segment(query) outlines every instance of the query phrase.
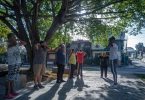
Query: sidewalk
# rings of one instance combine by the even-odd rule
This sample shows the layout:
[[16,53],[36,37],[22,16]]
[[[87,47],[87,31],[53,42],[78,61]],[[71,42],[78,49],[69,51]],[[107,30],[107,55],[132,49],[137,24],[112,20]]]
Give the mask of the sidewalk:
[[[53,81],[48,83],[49,82],[44,82],[45,88],[37,91],[33,91],[33,85],[32,83],[28,83],[29,85],[24,89],[22,89],[18,91],[20,94],[19,96],[13,99],[14,100],[145,100],[145,82],[144,82],[133,75],[132,74],[137,71],[142,74],[143,70],[145,74],[145,71],[143,66],[141,67],[135,66],[137,67],[131,66],[118,68],[118,81],[119,85],[117,86],[113,86],[112,75],[109,69],[108,76],[108,77],[109,78],[105,79],[100,78],[100,73],[99,68],[89,67],[91,68],[85,68],[83,72],[83,78],[78,78],[76,77],[72,80],[70,80],[64,79],[68,81],[63,83],[59,84],[56,84],[56,80]],[[1,97],[3,96],[0,96],[0,100],[5,100]]]
[[[94,69],[88,71],[86,70],[83,72],[84,76],[83,78],[75,78],[72,80],[68,80],[67,82],[60,84],[56,84],[56,82],[55,80],[47,84],[45,83],[43,84],[46,84],[44,89],[41,89],[37,91],[33,91],[33,85],[31,85],[28,87],[19,91],[21,95],[14,99],[12,100],[144,100],[145,98],[145,83],[141,80],[132,75],[128,74],[120,74],[118,75],[118,79],[119,85],[115,87],[111,85],[113,84],[112,77],[112,75],[109,71],[108,76],[108,77],[109,78],[105,79],[100,78],[100,72],[98,71],[94,71]],[[2,98],[0,98],[0,100],[2,100]]]

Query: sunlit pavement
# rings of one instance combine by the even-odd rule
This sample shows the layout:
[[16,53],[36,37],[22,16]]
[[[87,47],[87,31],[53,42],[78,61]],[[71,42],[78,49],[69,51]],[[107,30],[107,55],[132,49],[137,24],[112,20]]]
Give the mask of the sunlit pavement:
[[113,86],[112,77],[113,76],[109,73],[107,79],[101,79],[99,73],[100,72],[92,71],[84,71],[84,75],[83,78],[76,78],[72,80],[68,80],[67,82],[60,84],[56,84],[55,81],[52,81],[52,82],[45,85],[45,88],[37,91],[33,91],[33,87],[31,86],[30,86],[26,89],[21,90],[20,92],[21,96],[20,94],[15,100],[144,100],[145,96],[145,83],[139,79],[131,75],[125,74],[121,75],[118,75],[118,81],[119,85],[117,86]]
[[[85,68],[85,69],[83,72],[83,78],[79,78],[75,77],[74,79],[70,80],[64,79],[68,81],[65,82],[57,85],[55,80],[51,82],[47,83],[48,82],[44,82],[45,87],[46,88],[35,91],[33,89],[33,84],[32,86],[30,82],[27,88],[26,88],[19,91],[20,95],[13,100],[145,100],[145,82],[144,82],[133,75],[134,69],[136,70],[136,67],[128,66],[130,67],[124,67],[118,68],[118,84],[117,86],[113,86],[112,75],[109,70],[107,79],[104,79],[100,78],[100,75],[99,68],[95,68],[93,67],[89,68]],[[142,72],[142,69],[139,71],[139,68],[138,71],[139,72]],[[0,100],[2,100],[1,97]]]

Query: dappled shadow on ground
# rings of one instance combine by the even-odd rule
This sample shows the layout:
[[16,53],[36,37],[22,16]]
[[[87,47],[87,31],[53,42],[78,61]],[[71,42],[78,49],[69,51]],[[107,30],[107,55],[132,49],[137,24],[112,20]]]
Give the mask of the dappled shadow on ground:
[[59,91],[58,93],[59,97],[58,95],[58,100],[65,100],[67,96],[67,92],[68,94],[73,87],[73,79],[71,79],[67,81]]
[[[90,89],[86,91],[85,90],[83,95],[85,96],[79,96],[74,98],[73,100],[144,100],[145,98],[145,83],[140,81],[126,81],[124,85],[119,85],[115,86],[111,85],[106,85],[106,84],[98,88],[94,89],[95,88],[90,88]],[[112,84],[112,80],[108,79],[103,79],[107,82],[111,84]]]
[[29,89],[29,92],[24,93],[24,95],[21,96],[22,93],[23,94],[23,90],[21,94],[21,92],[20,93],[19,92],[20,96],[16,97],[15,100],[28,100],[32,97],[28,97],[34,92],[34,89],[30,88],[32,89]]
[[35,100],[52,100],[53,96],[54,97],[60,86],[60,84],[56,84],[58,83],[55,84],[45,93],[37,97]]
[[104,81],[110,84],[110,85],[114,83],[114,81],[108,78],[103,78]]
[[84,84],[84,82],[83,77],[79,78],[78,76],[75,82],[74,88],[75,88],[79,91],[83,91],[84,86],[85,87],[88,88],[89,86]]
[[24,92],[23,90],[22,93],[19,94],[21,95],[14,99],[17,100],[34,100],[33,98],[35,98],[35,100],[47,100],[52,100],[52,99],[55,95],[55,94],[59,88],[60,84],[55,84],[47,91],[49,92],[45,92],[45,93],[41,95],[41,92],[44,92],[40,89],[41,90],[34,90],[33,87],[26,89],[28,90]]
[[[112,73],[111,76],[109,71],[108,75],[109,73],[108,78],[103,78],[103,82],[102,79],[97,79],[97,81],[93,79],[99,78],[100,75],[96,75],[96,74],[100,74],[97,68],[92,68],[94,69],[89,68],[88,69],[84,69],[86,72],[84,77],[78,77],[74,79],[70,79],[64,83],[60,84],[56,84],[53,82],[49,83],[49,81],[44,83],[46,86],[47,87],[43,89],[46,91],[41,90],[36,93],[31,89],[33,88],[28,88],[29,92],[24,93],[24,95],[18,97],[14,100],[27,100],[31,99],[32,100],[32,98],[35,93],[35,100],[67,100],[69,99],[67,98],[72,98],[68,100],[144,100],[145,100],[145,83],[136,77],[129,74],[124,74],[118,73],[119,85],[115,86],[113,86]],[[100,83],[98,82],[99,80],[101,85],[94,83],[92,82],[96,82]],[[73,92],[71,91],[75,91],[75,93]],[[72,97],[67,97],[70,96]],[[53,99],[56,98],[58,99]],[[74,94],[71,94],[72,93]]]
[[57,95],[56,93],[58,92],[58,99],[56,100],[65,100],[67,98],[67,94],[70,93],[71,89],[77,89],[77,91],[83,91],[84,86],[85,87],[89,87],[88,86],[84,84],[83,78],[80,78],[78,77],[75,82],[75,84],[73,79],[69,79],[64,83],[60,89],[61,90],[58,90],[59,86],[59,84],[55,84],[55,85],[50,88],[52,89],[47,90],[49,91],[45,93],[36,98],[35,100],[45,100],[47,97],[47,100],[53,100],[53,97]]

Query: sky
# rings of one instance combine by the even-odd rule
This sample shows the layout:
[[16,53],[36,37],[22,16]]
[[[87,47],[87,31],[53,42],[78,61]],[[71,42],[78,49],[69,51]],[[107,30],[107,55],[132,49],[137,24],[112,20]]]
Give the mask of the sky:
[[135,45],[139,43],[140,42],[142,42],[144,45],[145,47],[145,33],[141,34],[135,36],[131,35],[127,35],[128,37],[128,42],[127,40],[128,45],[127,43],[128,47],[133,47],[135,50]]
[[88,38],[84,36],[80,35],[75,35],[75,33],[72,37],[74,41],[77,40],[88,40]]
[[[127,38],[128,38],[127,41],[127,47],[133,47],[135,50],[135,45],[139,43],[140,42],[142,42],[144,45],[145,47],[145,32],[144,34],[140,34],[135,36],[133,35],[126,34]],[[73,35],[73,40],[79,40],[77,39],[85,40],[89,40],[87,38],[81,35]]]

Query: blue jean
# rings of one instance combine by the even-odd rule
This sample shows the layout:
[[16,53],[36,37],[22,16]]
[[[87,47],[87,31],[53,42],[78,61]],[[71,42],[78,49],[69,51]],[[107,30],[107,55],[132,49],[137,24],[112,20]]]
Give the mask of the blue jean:
[[63,76],[65,68],[65,65],[61,64],[57,64],[58,69],[57,70],[57,80],[58,82],[63,80]]
[[117,83],[117,73],[116,68],[118,64],[117,65],[118,60],[116,59],[110,61],[111,65],[111,71],[113,75],[113,79],[115,84]]
[[83,73],[82,75],[82,70],[83,64],[82,63],[78,63],[78,64],[77,68],[78,66],[77,71],[77,75],[81,75],[82,77]]

